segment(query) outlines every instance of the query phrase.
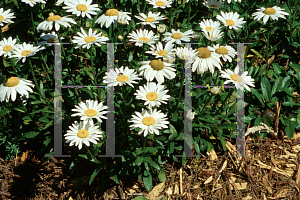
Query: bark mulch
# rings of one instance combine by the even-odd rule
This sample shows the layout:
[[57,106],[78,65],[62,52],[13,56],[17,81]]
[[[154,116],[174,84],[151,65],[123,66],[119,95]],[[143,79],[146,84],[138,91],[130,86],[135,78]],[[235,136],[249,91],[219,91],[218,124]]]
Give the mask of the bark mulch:
[[0,199],[30,199],[34,200],[43,199],[64,199],[68,200],[77,199],[132,199],[138,196],[143,196],[147,199],[154,200],[166,199],[170,200],[181,199],[187,200],[200,199],[204,200],[208,199],[225,200],[232,199],[243,200],[260,199],[264,200],[273,199],[287,199],[300,200],[300,132],[291,139],[285,138],[277,140],[273,140],[269,138],[259,139],[247,138],[245,148],[246,157],[235,157],[236,151],[234,142],[226,141],[227,151],[215,153],[213,150],[209,155],[202,155],[201,158],[188,158],[184,166],[178,168],[178,163],[165,163],[166,167],[167,181],[163,183],[156,183],[152,190],[148,193],[143,186],[143,182],[133,177],[125,177],[120,181],[121,185],[116,185],[111,179],[102,189],[98,185],[102,175],[98,175],[91,187],[87,186],[91,173],[86,166],[90,166],[94,169],[89,162],[78,167],[80,171],[71,175],[70,176],[68,168],[69,164],[67,159],[60,159],[52,158],[47,161],[41,157],[35,151],[27,151],[21,155],[17,155],[13,160],[4,160],[0,158]]

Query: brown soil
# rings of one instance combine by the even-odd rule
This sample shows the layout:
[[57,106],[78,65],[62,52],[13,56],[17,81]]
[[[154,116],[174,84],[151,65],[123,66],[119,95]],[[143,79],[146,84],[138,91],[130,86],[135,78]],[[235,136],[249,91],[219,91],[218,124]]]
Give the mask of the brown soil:
[[228,141],[226,146],[228,150],[224,153],[216,153],[212,152],[209,156],[202,155],[201,158],[188,158],[185,165],[180,168],[176,168],[176,163],[166,164],[167,181],[164,183],[159,183],[149,192],[143,187],[143,183],[139,180],[126,178],[121,180],[121,184],[117,185],[111,180],[107,183],[105,188],[100,188],[97,184],[101,178],[101,172],[90,187],[88,186],[89,174],[83,173],[88,170],[83,166],[77,166],[82,170],[70,176],[68,168],[69,164],[67,159],[60,159],[52,158],[48,161],[38,156],[36,152],[28,152],[17,156],[12,160],[7,161],[0,158],[0,196],[2,200],[11,199],[64,199],[68,200],[77,199],[132,199],[140,195],[152,200],[169,199],[182,199],[186,200],[199,199],[214,199],[222,200],[235,199],[240,200],[261,199],[265,200],[270,199],[289,199],[300,200],[300,133],[294,136],[292,140],[286,138],[278,140],[273,140],[266,138],[260,140],[248,138],[246,145],[246,153],[249,157],[234,157],[235,145]]

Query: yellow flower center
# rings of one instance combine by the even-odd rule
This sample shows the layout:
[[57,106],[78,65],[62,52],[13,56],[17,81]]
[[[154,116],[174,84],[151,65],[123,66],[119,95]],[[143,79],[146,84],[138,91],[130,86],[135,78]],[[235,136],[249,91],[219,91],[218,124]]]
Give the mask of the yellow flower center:
[[89,131],[85,129],[81,129],[83,130],[78,131],[77,136],[80,138],[87,138],[89,134]]
[[52,38],[51,38],[47,40],[47,43],[55,43],[56,41],[56,39]]
[[47,21],[52,21],[61,20],[61,17],[58,15],[50,15],[49,13],[49,18],[48,16]]
[[158,6],[160,6],[160,7],[165,5],[166,4],[162,1],[157,1],[154,3]]
[[231,26],[233,26],[235,24],[234,21],[229,19],[230,20],[226,20],[226,25]]
[[272,15],[276,14],[276,10],[273,8],[267,8],[262,12],[267,15]]
[[27,56],[34,51],[29,50],[25,50],[23,51],[22,51],[21,55],[23,56]]
[[4,16],[0,15],[0,20],[1,22],[4,18]]
[[129,80],[129,77],[125,75],[121,75],[117,77],[116,80],[120,82],[124,82]]
[[242,82],[243,80],[244,79],[240,76],[236,74],[234,74],[230,76],[231,79],[238,82]]
[[119,13],[120,12],[116,9],[110,9],[106,11],[106,16],[117,16]]
[[86,37],[85,37],[84,41],[88,43],[94,42],[96,39],[94,36],[88,36]]
[[155,92],[149,92],[146,96],[147,99],[151,101],[153,101],[157,99],[158,98],[158,94]]
[[7,79],[5,83],[5,86],[8,87],[13,87],[18,85],[20,81],[19,80],[17,77],[11,77]]
[[180,33],[174,33],[171,37],[174,39],[180,39],[182,36],[182,34]]
[[12,46],[11,45],[7,45],[3,47],[3,51],[7,52],[11,50],[12,48]]
[[77,10],[80,11],[85,12],[89,9],[88,8],[85,4],[78,4],[76,7]]
[[160,60],[152,60],[149,64],[153,70],[159,71],[163,69],[164,67],[164,63]]
[[140,43],[141,41],[148,42],[149,40],[149,38],[145,37],[140,37],[139,39]]
[[97,111],[93,109],[89,109],[85,111],[85,113],[88,117],[92,117],[96,115],[97,113]]
[[156,53],[160,56],[165,56],[167,53],[167,51],[165,50],[161,50]]
[[215,5],[209,5],[209,8],[217,8],[217,6]]
[[142,121],[143,124],[149,126],[153,125],[155,123],[155,119],[152,117],[144,117]]
[[211,57],[211,51],[208,49],[204,47],[201,47],[197,49],[198,53],[198,55],[196,55],[200,58],[204,58],[203,59]]
[[150,22],[150,23],[156,20],[155,19],[154,17],[147,17],[145,20],[145,22]]
[[209,32],[211,29],[212,31],[212,27],[206,27],[205,30]]
[[221,47],[217,48],[215,52],[219,54],[226,55],[228,55],[228,50],[224,47]]

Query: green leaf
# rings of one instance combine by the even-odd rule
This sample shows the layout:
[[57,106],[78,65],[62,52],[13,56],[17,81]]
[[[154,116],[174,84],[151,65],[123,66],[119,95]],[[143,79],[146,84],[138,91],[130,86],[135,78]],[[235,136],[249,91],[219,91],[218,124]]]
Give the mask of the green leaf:
[[174,138],[178,137],[178,133],[177,132],[173,125],[169,124],[169,128],[171,132],[171,134],[168,139],[169,140],[171,141],[175,139]]
[[28,116],[26,116],[22,118],[24,124],[27,125],[30,123],[27,123],[33,120]]
[[279,91],[282,85],[282,77],[281,77],[277,79],[276,79],[273,86],[272,90],[271,95],[272,96]]
[[264,108],[265,106],[265,105],[263,101],[262,100],[261,96],[256,89],[252,88],[251,89],[251,93],[254,94],[263,106]]
[[131,200],[148,200],[143,196],[140,196],[136,197],[133,199]]
[[151,190],[152,186],[152,177],[151,173],[147,176],[143,176],[143,182],[145,187],[149,192]]
[[25,113],[25,111],[19,108],[14,108],[14,110],[18,110],[17,111]]
[[285,128],[285,132],[287,135],[290,140],[293,136],[295,129],[296,125],[297,127],[297,122],[293,121],[287,120],[287,123]]
[[90,186],[95,178],[101,170],[103,166],[101,165],[99,165],[94,171],[91,176],[89,182],[89,186]]
[[264,57],[263,56],[255,50],[253,49],[249,49],[254,53],[260,58]]
[[23,140],[25,138],[29,139],[27,138],[35,138],[39,133],[40,132],[31,131],[26,133],[22,136]]
[[172,142],[170,144],[170,150],[169,148],[170,152],[168,153],[172,154],[174,152],[174,148],[175,144],[176,143]]
[[172,115],[172,119],[171,120],[176,122],[178,117],[178,111],[177,113],[176,111],[171,114]]
[[166,182],[166,175],[164,170],[163,167],[161,167],[159,172],[158,177],[159,178],[161,182]]
[[281,67],[276,63],[272,63],[273,68],[276,74],[279,74],[277,75],[281,74]]
[[223,151],[226,151],[227,150],[226,145],[226,141],[224,137],[218,132],[217,133],[220,138],[220,141],[222,145]]
[[138,155],[135,161],[135,164],[138,166],[140,166],[143,161],[143,157],[139,156]]
[[40,88],[42,95],[42,97],[45,97],[45,91],[43,85],[42,80],[40,80]]
[[269,81],[266,77],[264,77],[261,79],[261,83],[262,93],[264,97],[267,102],[270,101],[271,97],[271,87]]
[[150,164],[150,166],[151,166],[158,170],[160,170],[160,167],[149,157],[145,157],[142,159]]
[[111,178],[116,182],[114,183],[120,184],[120,183],[116,174],[114,174]]
[[40,122],[48,123],[49,121],[49,119],[45,116],[41,117],[39,119]]

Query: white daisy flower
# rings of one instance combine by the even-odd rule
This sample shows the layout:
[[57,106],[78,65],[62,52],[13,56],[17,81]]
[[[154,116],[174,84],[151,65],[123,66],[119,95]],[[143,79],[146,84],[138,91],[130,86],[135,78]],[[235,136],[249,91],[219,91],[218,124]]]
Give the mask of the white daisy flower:
[[206,47],[208,48],[202,47],[201,47],[197,49],[198,54],[192,67],[192,71],[194,72],[196,71],[196,69],[198,74],[202,74],[207,71],[208,71],[208,68],[213,75],[214,72],[214,67],[217,67],[220,71],[221,69],[222,64],[219,57],[216,53],[215,53],[213,48],[211,47]]
[[171,7],[171,5],[173,2],[173,0],[146,0],[149,4],[153,5],[153,8],[162,8],[164,9],[168,7]]
[[57,3],[54,5],[58,6],[63,3],[70,1],[71,0],[57,0]]
[[[100,23],[101,29],[105,23],[106,24],[106,28],[107,28],[114,22],[116,23],[118,19],[118,15],[121,13],[124,13],[128,15],[127,16],[127,20],[131,20],[131,17],[127,14],[132,14],[128,12],[120,12],[116,9],[108,9],[105,14],[101,15],[95,22],[96,23]],[[126,18],[124,17],[125,15],[123,14],[123,18]]]
[[5,82],[0,85],[0,100],[1,102],[5,100],[7,101],[8,103],[10,96],[12,101],[15,101],[18,93],[21,95],[19,96],[26,96],[28,99],[29,95],[28,91],[33,92],[33,90],[29,87],[34,87],[35,85],[30,81],[22,78],[16,77],[9,77]]
[[123,25],[129,24],[129,21],[131,21],[131,17],[127,14],[129,13],[123,12],[119,12],[117,19],[117,23]]
[[221,13],[222,16],[218,15],[217,14],[216,18],[224,23],[224,25],[229,27],[229,29],[230,29],[234,28],[232,29],[238,30],[239,27],[242,28],[242,24],[243,24],[247,21],[243,21],[244,18],[240,18],[239,20],[239,14],[237,12],[233,13],[234,12],[224,13],[222,10]]
[[49,13],[49,17],[44,21],[39,24],[37,28],[38,33],[41,30],[45,31],[49,31],[52,30],[54,21],[55,23],[55,29],[57,32],[60,28],[60,25],[64,26],[66,28],[72,26],[69,23],[77,24],[74,19],[73,19],[66,17],[62,17],[58,15],[54,15],[54,13]]
[[214,52],[218,54],[220,58],[221,56],[222,58],[226,63],[227,59],[229,62],[232,62],[232,58],[236,56],[234,55],[237,55],[237,53],[234,48],[231,48],[233,47],[227,45],[225,46],[219,46],[219,44],[217,44],[213,46]]
[[183,47],[185,48],[181,47],[177,47],[175,50],[176,54],[177,55],[179,59],[183,60],[187,59],[191,59],[192,61],[191,63],[195,61],[196,55],[197,57],[198,52],[195,52],[198,50],[194,50],[191,48]]
[[137,74],[137,72],[133,69],[129,69],[127,66],[124,70],[124,68],[122,65],[119,69],[115,68],[115,70],[112,70],[111,68],[110,72],[106,72],[106,77],[105,75],[103,83],[107,83],[109,88],[110,87],[113,86],[118,86],[116,85],[122,86],[123,84],[127,84],[131,86],[131,87],[135,87],[131,84],[135,84],[139,83],[134,80],[143,80]]
[[14,48],[16,45],[16,43],[17,39],[12,40],[12,37],[7,38],[9,39],[4,38],[1,42],[0,40],[0,56],[9,57],[12,55]]
[[151,54],[157,58],[161,57],[166,58],[171,57],[174,52],[175,54],[175,50],[173,48],[174,44],[170,41],[166,43],[165,47],[164,48],[161,42],[159,42],[157,43],[155,48],[155,46],[150,47],[151,51],[146,51],[146,53]]
[[222,8],[223,7],[223,3],[220,2],[222,1],[214,0],[206,0],[208,1],[204,1],[203,5],[207,7],[207,8],[218,9]]
[[159,20],[163,20],[165,19],[163,15],[162,16],[158,16],[160,15],[160,12],[157,13],[153,13],[150,11],[147,16],[143,13],[138,14],[141,16],[134,16],[138,19],[142,21],[142,22],[136,24],[150,25],[152,28],[156,28],[155,24],[160,22],[159,21]]
[[225,70],[225,72],[221,70],[221,74],[220,77],[229,79],[231,80],[227,80],[223,83],[225,84],[232,83],[230,82],[234,83],[237,89],[244,90],[244,86],[248,91],[250,91],[250,87],[249,89],[248,85],[254,87],[255,87],[254,83],[254,79],[251,78],[251,76],[247,76],[248,72],[247,71],[242,74],[243,75],[238,75],[239,73],[239,69],[237,66],[234,71],[234,72],[228,69]]
[[78,116],[82,117],[79,119],[85,121],[83,122],[92,121],[94,117],[96,119],[101,123],[103,123],[102,122],[101,118],[106,119],[108,118],[103,115],[109,112],[107,111],[102,111],[108,108],[107,106],[103,106],[103,102],[100,102],[98,105],[98,101],[90,100],[86,100],[86,103],[81,102],[80,101],[79,106],[75,105],[76,109],[72,109],[72,111],[74,111],[79,112],[71,115],[72,116]]
[[[47,44],[47,46],[52,46],[53,44],[51,43],[59,43],[58,37],[56,33],[54,32],[50,33],[47,34],[43,33],[42,32],[41,37],[44,41],[37,43],[37,45],[43,45]],[[61,40],[65,38],[61,37]]]
[[66,131],[68,132],[64,135],[66,140],[67,140],[66,143],[70,143],[70,146],[73,146],[75,143],[75,146],[78,146],[79,150],[82,148],[82,144],[84,144],[88,146],[90,145],[90,142],[96,144],[98,139],[103,137],[103,132],[98,129],[99,127],[94,125],[94,124],[91,120],[90,123],[89,123],[84,124],[81,120],[79,124],[76,120],[75,123],[68,127],[71,129]]
[[46,1],[44,0],[22,0],[22,2],[23,2],[30,5],[32,7],[34,7],[36,3],[46,3]]
[[168,63],[164,62],[160,60],[154,60],[150,61],[142,61],[137,64],[141,64],[141,67],[138,69],[141,71],[140,74],[141,76],[143,74],[147,81],[152,81],[155,77],[157,81],[163,83],[164,81],[164,77],[166,77],[168,79],[174,79],[176,75],[175,72],[177,70],[172,67],[175,65]]
[[104,42],[109,40],[109,38],[105,36],[101,36],[102,34],[103,33],[96,34],[97,32],[97,30],[93,32],[91,28],[89,28],[89,31],[87,35],[86,33],[82,27],[81,28],[81,32],[83,33],[77,32],[77,34],[81,37],[75,36],[73,38],[73,43],[77,43],[78,44],[75,48],[75,49],[80,48],[80,47],[89,49],[90,48],[92,44],[94,44],[98,46],[102,46],[99,44],[104,44],[106,43]]
[[130,32],[128,38],[132,38],[129,41],[135,42],[135,46],[139,46],[141,47],[144,43],[150,45],[151,47],[154,42],[159,39],[159,36],[155,36],[153,31],[149,31],[145,29],[144,30],[140,29],[135,32],[134,30],[131,34]]
[[[237,1],[241,2],[241,0],[234,0],[236,3]],[[231,0],[227,0],[228,1],[226,2],[231,3]],[[223,0],[223,1],[227,1],[225,0]]]
[[25,42],[22,44],[16,45],[13,51],[13,55],[10,57],[15,57],[17,58],[17,62],[22,59],[23,64],[26,60],[26,57],[29,57],[34,55],[39,51],[45,49],[45,47],[41,46],[34,46],[30,44],[26,44]]
[[145,137],[149,134],[148,133],[152,134],[154,133],[157,135],[159,135],[159,129],[166,128],[168,128],[167,124],[169,124],[169,122],[167,120],[167,115],[163,113],[162,113],[156,109],[153,112],[151,109],[149,110],[142,109],[142,113],[138,112],[135,112],[135,115],[132,115],[132,117],[131,121],[128,121],[133,123],[133,125],[130,125],[131,130],[135,129],[136,128],[140,128],[140,131],[137,133],[140,134],[144,133],[144,137]]
[[254,13],[251,15],[256,17],[253,19],[258,21],[262,18],[263,18],[263,22],[264,24],[268,21],[270,17],[274,20],[278,20],[280,18],[286,19],[284,15],[290,15],[286,12],[283,12],[284,9],[281,8],[276,6],[271,7],[273,8],[266,8],[262,7],[256,10],[259,11]]
[[212,30],[221,29],[220,24],[219,22],[215,21],[214,21],[211,19],[206,19],[208,20],[203,20],[203,21],[199,23],[202,30],[203,31],[207,31]]
[[91,15],[96,15],[98,14],[94,11],[100,11],[97,4],[95,4],[91,5],[92,1],[93,0],[73,0],[71,1],[67,1],[63,2],[68,6],[63,7],[63,9],[67,9],[66,12],[72,12],[72,14],[76,14],[78,16],[82,15],[80,16],[84,17],[86,16],[91,19],[92,18]]
[[195,33],[191,30],[189,30],[183,33],[181,32],[180,32],[179,28],[176,32],[173,28],[171,31],[171,33],[169,32],[164,33],[166,34],[162,34],[166,37],[162,40],[165,41],[172,41],[172,43],[176,42],[176,44],[181,44],[181,41],[190,42],[191,37],[192,39],[192,34]]
[[222,38],[223,36],[223,31],[222,33],[220,29],[214,29],[216,30],[203,31],[203,33],[208,40],[212,41],[216,41]]
[[164,90],[165,88],[166,87],[160,84],[162,83],[155,84],[157,83],[153,83],[147,82],[147,84],[142,87],[141,85],[135,94],[137,99],[143,100],[145,101],[144,105],[149,105],[150,110],[151,109],[155,106],[158,107],[162,104],[161,103],[167,104],[168,103],[164,101],[168,101],[170,97],[170,95],[166,95],[166,93],[170,90]]
[[14,18],[15,18],[14,13],[10,13],[11,9],[9,9],[5,11],[4,10],[3,8],[0,8],[0,26],[4,26],[4,23],[14,23],[14,22],[10,20]]

